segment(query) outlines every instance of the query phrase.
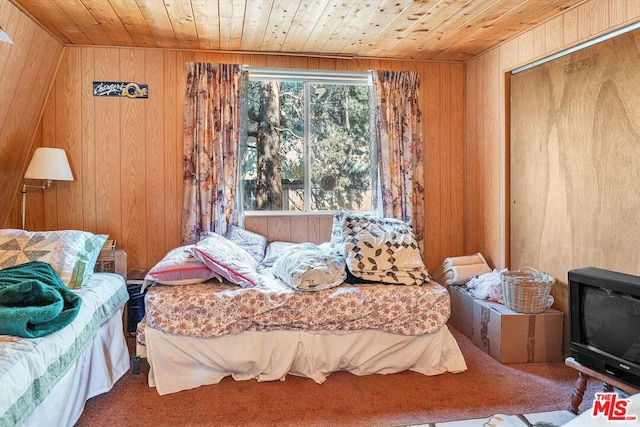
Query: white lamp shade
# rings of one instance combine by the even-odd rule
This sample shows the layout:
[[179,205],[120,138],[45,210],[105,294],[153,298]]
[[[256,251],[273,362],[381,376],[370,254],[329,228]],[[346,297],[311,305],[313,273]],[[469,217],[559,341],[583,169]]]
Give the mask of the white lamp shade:
[[24,178],[29,179],[55,180],[68,181],[73,181],[74,179],[65,151],[59,148],[43,147],[37,147],[25,174]]

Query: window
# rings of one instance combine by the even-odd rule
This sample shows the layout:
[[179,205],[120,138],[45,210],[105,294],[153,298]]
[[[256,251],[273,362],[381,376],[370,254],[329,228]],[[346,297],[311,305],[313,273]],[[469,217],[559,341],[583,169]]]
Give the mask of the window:
[[305,212],[332,211],[337,209],[371,211],[375,209],[376,203],[377,150],[373,141],[372,110],[370,106],[370,85],[367,73],[313,73],[297,71],[267,70],[250,70],[245,99],[246,133],[241,145],[240,167],[243,209],[247,211],[276,211]]

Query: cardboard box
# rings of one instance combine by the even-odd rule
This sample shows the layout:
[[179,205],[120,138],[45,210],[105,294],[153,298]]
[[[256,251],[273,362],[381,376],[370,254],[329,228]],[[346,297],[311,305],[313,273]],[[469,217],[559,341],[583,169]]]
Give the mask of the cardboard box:
[[526,314],[514,312],[501,304],[475,299],[465,290],[458,286],[448,286],[451,303],[451,315],[448,323],[452,326],[471,339],[476,346],[502,363],[555,362],[564,360],[563,350],[564,320],[564,314],[558,310],[550,309],[540,314]]
[[467,337],[471,338],[473,334],[473,302],[474,298],[465,290],[459,286],[449,285],[448,287],[450,298],[451,314],[448,323]]
[[472,342],[483,351],[502,363],[557,362],[564,360],[563,353],[563,328],[564,314],[558,310],[550,309],[542,313],[534,314],[517,313],[498,303],[474,299],[473,306],[473,321]]

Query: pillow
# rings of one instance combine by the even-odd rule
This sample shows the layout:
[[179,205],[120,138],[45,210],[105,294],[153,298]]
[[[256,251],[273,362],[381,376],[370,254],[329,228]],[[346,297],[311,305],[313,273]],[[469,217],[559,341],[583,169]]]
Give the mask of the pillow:
[[345,258],[327,253],[313,243],[294,244],[283,250],[275,262],[272,269],[274,275],[291,287],[296,290],[319,291],[337,286],[344,282],[347,276]]
[[265,255],[265,251],[267,244],[267,238],[261,235],[233,225],[230,225],[228,229],[225,237],[236,244],[247,252],[259,263],[262,261]]
[[41,261],[49,264],[60,277],[63,283],[71,289],[80,288],[87,279],[93,274],[95,265],[100,252],[108,236],[103,234],[96,235],[89,232],[76,230],[67,230],[36,232],[30,232],[18,229],[1,229],[0,234],[0,269],[26,263],[32,261]]
[[216,233],[209,233],[209,235],[198,242],[192,250],[195,256],[209,268],[232,283],[245,287],[251,287],[256,286],[259,282],[259,277],[256,268],[258,264],[252,256],[235,243]]
[[344,240],[343,252],[346,259],[348,269],[356,277],[368,280],[377,280],[385,283],[415,285],[420,285],[430,281],[430,276],[424,265],[421,252],[410,225],[400,220],[392,218],[383,218],[367,215],[359,215],[347,214],[342,219],[342,232]]
[[291,246],[295,245],[295,243],[289,242],[280,241],[276,241],[268,244],[265,256],[260,264],[260,268],[267,268],[272,267],[275,262],[283,250]]
[[221,281],[221,277],[210,269],[201,261],[195,257],[192,250],[196,245],[187,245],[171,249],[147,274],[144,279],[167,285],[183,285],[201,283],[210,279],[215,278]]

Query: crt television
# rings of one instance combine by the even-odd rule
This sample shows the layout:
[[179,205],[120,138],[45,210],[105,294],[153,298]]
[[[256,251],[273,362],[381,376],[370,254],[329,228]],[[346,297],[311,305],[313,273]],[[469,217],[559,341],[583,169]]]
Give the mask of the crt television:
[[636,388],[640,388],[640,277],[593,267],[589,267],[568,271],[569,301],[569,336],[570,340],[569,353],[579,363],[596,371],[617,379]]

